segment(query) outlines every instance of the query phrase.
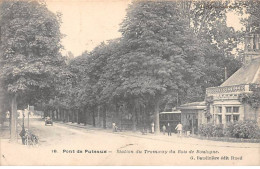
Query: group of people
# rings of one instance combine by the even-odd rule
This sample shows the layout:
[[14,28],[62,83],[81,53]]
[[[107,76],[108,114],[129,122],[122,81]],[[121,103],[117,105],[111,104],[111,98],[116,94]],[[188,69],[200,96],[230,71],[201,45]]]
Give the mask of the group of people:
[[[169,122],[167,125],[167,128],[164,124],[162,128],[164,136],[166,132],[167,130],[168,136],[171,136],[172,134],[172,127]],[[182,129],[183,127],[181,123],[179,122],[177,126],[176,125],[175,130],[177,130],[179,136],[183,135],[182,134]],[[113,132],[117,132],[118,128],[115,122],[112,123],[112,128]],[[151,123],[151,133],[154,133],[155,129],[155,124],[153,123]]]
[[[168,123],[167,126],[167,128],[164,124],[162,129],[163,131],[164,136],[167,130],[168,136],[171,136],[172,132],[172,127],[170,123]],[[176,125],[175,130],[177,130],[179,136],[183,135],[182,134],[182,129],[183,127],[181,123],[179,122],[177,126]],[[151,133],[154,133],[154,129],[155,125],[154,123],[151,123]]]
[[[164,136],[166,132],[167,130],[168,136],[171,136],[172,131],[172,127],[169,122],[167,125],[167,128],[164,124],[162,129],[163,131]],[[179,136],[183,135],[182,134],[182,124],[179,122],[177,126],[176,125],[175,130],[177,130]]]

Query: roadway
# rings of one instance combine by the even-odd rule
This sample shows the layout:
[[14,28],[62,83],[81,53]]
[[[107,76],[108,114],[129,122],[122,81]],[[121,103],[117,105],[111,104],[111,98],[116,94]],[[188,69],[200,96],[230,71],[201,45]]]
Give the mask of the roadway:
[[39,136],[40,142],[38,146],[27,146],[21,145],[21,140],[19,139],[17,144],[9,143],[7,139],[2,139],[0,152],[2,153],[0,161],[1,165],[260,165],[260,147],[259,143],[232,143],[212,141],[202,140],[192,138],[178,137],[174,134],[170,138],[166,135],[154,135],[150,134],[146,135],[142,135],[141,133],[125,132],[114,133],[108,130],[89,128],[83,126],[79,128],[72,125],[68,125],[61,123],[56,123],[52,126],[45,126],[44,121],[40,119],[32,119],[30,123],[30,128],[35,134]]

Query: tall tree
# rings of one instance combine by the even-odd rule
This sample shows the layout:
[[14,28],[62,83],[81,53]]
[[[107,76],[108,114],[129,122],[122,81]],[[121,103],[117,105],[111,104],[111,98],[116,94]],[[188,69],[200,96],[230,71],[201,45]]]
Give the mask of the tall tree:
[[61,46],[60,41],[62,35],[59,30],[60,26],[60,17],[54,14],[48,10],[45,4],[37,1],[29,0],[30,1],[15,0],[11,1],[3,0],[0,5],[0,22],[1,32],[0,51],[2,51],[0,57],[0,76],[2,85],[12,98],[11,140],[15,140],[16,136],[17,110],[17,99],[27,98],[28,103],[34,103],[39,98],[47,96],[50,94],[57,79],[56,75],[54,75],[60,71],[60,66],[64,63],[60,53]]
[[183,17],[183,14],[179,7],[179,4],[173,1],[134,1],[132,5],[128,8],[127,15],[122,25],[120,30],[122,33],[122,41],[125,45],[125,49],[129,51],[125,54],[120,56],[118,60],[122,66],[121,78],[124,80],[119,88],[134,104],[137,98],[143,97],[152,101],[154,106],[154,120],[156,128],[156,132],[159,132],[159,106],[162,99],[169,91],[184,91],[190,86],[188,85],[194,83],[204,74],[201,70],[204,66],[204,54],[200,47],[200,42],[190,28],[187,18]]
[[260,32],[260,16],[259,12],[260,8],[260,2],[257,0],[239,0],[234,2],[234,6],[236,7],[236,11],[242,15],[246,14],[249,16],[241,19],[242,24],[247,28],[246,30],[247,34],[248,32],[257,33],[259,34]]

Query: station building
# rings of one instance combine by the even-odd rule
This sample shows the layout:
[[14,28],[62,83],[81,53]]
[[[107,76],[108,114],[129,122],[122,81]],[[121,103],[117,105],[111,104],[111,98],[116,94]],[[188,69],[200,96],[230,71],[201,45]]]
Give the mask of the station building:
[[250,105],[241,101],[241,95],[248,95],[252,94],[255,90],[260,88],[260,35],[256,34],[248,34],[245,38],[245,48],[243,62],[243,66],[238,70],[231,76],[222,84],[220,86],[207,88],[206,91],[205,101],[199,102],[190,103],[179,106],[179,108],[181,111],[181,120],[182,124],[190,126],[192,133],[196,133],[199,125],[209,123],[226,125],[227,123],[236,121],[253,120],[257,121],[260,127],[260,107],[254,108]]

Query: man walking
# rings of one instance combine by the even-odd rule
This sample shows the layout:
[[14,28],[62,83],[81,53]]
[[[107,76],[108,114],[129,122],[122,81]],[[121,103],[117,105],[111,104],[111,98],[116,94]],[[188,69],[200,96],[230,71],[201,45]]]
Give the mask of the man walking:
[[163,132],[163,135],[165,135],[166,130],[166,126],[164,124],[162,128]]
[[155,126],[154,122],[152,122],[151,127],[151,131],[152,135],[154,132],[154,126]]
[[168,136],[171,136],[171,127],[170,123],[168,123],[167,128]]

